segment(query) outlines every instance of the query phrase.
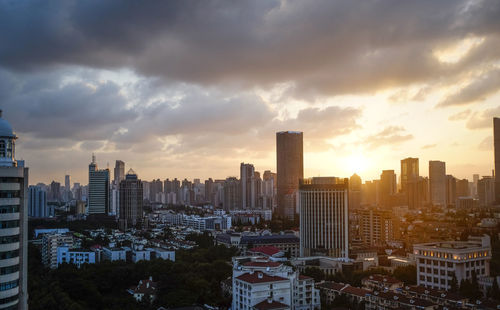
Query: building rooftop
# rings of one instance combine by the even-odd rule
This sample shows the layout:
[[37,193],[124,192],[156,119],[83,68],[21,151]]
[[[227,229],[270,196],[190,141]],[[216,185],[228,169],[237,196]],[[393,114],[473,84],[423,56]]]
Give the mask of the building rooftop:
[[260,310],[273,310],[284,309],[288,309],[290,308],[288,305],[281,303],[277,301],[271,300],[265,300],[255,305],[254,308]]
[[281,252],[281,250],[273,246],[264,246],[260,247],[255,247],[249,250],[251,252],[256,253],[260,253],[268,256],[272,256],[277,254]]
[[252,273],[246,273],[236,277],[236,279],[249,283],[255,284],[256,283],[262,283],[275,282],[288,281],[288,279],[277,276],[270,276],[262,272],[256,272]]

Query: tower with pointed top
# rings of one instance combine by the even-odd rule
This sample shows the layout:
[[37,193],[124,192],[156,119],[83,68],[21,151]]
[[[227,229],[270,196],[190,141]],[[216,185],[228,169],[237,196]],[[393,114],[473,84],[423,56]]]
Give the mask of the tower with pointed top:
[[16,162],[15,157],[15,141],[17,137],[14,133],[10,124],[3,117],[0,109],[0,241],[0,264],[1,268],[0,283],[0,309],[27,309],[27,246],[28,192],[28,168],[24,167],[24,161]]

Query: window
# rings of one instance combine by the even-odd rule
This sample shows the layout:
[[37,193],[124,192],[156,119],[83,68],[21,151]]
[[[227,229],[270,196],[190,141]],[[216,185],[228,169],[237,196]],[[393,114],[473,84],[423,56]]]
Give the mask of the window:
[[19,220],[11,220],[9,221],[0,221],[0,229],[10,228],[14,228],[19,227]]
[[19,271],[19,265],[16,265],[12,266],[4,267],[0,268],[0,275],[4,275],[13,273]]
[[7,244],[12,243],[19,242],[19,235],[16,235],[12,236],[8,236],[0,237],[0,244]]
[[3,206],[0,206],[0,214],[11,213],[18,213],[19,211],[19,206],[17,205],[7,205]]
[[6,147],[5,142],[4,140],[0,140],[0,157],[6,157]]
[[8,282],[4,283],[1,283],[0,286],[0,291],[3,291],[8,290],[13,288],[18,287],[19,281],[20,280],[17,280]]
[[13,145],[12,140],[8,140],[7,145],[7,153],[6,151],[7,158],[12,158],[13,156]]
[[19,250],[14,250],[12,251],[0,252],[0,259],[7,259],[14,258],[19,256]]

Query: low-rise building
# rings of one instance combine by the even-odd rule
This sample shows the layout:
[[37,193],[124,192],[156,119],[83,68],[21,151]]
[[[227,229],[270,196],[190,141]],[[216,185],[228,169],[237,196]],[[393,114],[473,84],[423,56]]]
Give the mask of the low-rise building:
[[395,291],[403,288],[404,284],[402,281],[386,275],[375,274],[364,278],[361,281],[363,288],[371,290],[375,290],[384,291],[386,290],[391,291]]
[[140,280],[138,285],[135,287],[133,287],[128,291],[132,293],[137,302],[145,301],[152,302],[156,299],[157,293],[157,283],[152,280],[152,276],[148,279],[144,280]]
[[123,260],[121,261],[126,261],[126,250],[120,247],[104,247],[103,250],[103,259],[105,260],[114,261]]
[[67,246],[61,246],[57,248],[57,264],[58,266],[63,263],[67,263],[76,265],[79,269],[82,264],[96,264],[96,259],[95,252],[89,250],[81,249],[71,249]]
[[72,235],[68,234],[60,234],[54,232],[50,233],[45,233],[42,238],[42,252],[41,250],[42,258],[42,263],[47,267],[53,269],[57,268],[58,264],[58,247],[65,246],[72,247],[74,242]]

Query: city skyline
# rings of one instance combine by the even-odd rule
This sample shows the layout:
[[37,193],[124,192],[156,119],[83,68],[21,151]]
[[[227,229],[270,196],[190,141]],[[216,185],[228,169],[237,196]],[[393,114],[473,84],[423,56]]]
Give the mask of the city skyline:
[[[118,159],[125,161],[145,179],[160,177],[219,178],[236,175],[239,162],[250,162],[259,170],[275,170],[274,133],[283,130],[304,131],[304,176],[332,175],[349,176],[356,171],[364,179],[376,179],[381,170],[396,169],[403,158],[419,157],[421,171],[425,171],[428,160],[446,161],[448,170],[461,179],[475,174],[490,175],[492,168],[492,117],[500,113],[498,86],[499,73],[498,60],[498,14],[500,6],[496,1],[456,1],[380,2],[318,1],[311,3],[287,1],[217,5],[209,1],[188,5],[182,2],[122,6],[118,3],[61,5],[54,3],[11,3],[0,8],[3,15],[14,17],[4,20],[3,37],[16,43],[0,47],[0,82],[2,93],[0,105],[22,139],[17,151],[31,165],[33,182],[59,180],[69,173],[75,182],[86,183],[85,170],[90,153],[95,152],[102,168]],[[96,20],[93,12],[102,12],[108,17]],[[26,23],[41,31],[27,31]],[[157,13],[171,18],[154,19]]]

